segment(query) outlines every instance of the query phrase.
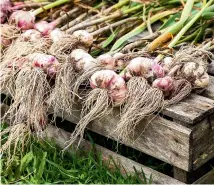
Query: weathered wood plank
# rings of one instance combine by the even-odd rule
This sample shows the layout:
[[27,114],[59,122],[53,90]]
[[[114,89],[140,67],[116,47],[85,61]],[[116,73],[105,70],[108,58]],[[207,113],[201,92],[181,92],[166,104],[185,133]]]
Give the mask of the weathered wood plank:
[[185,123],[194,124],[202,120],[208,115],[214,112],[214,76],[210,76],[210,80],[209,85],[203,92],[201,95],[197,95],[192,93],[190,96],[183,100],[179,103],[175,105],[173,105],[164,110],[163,113],[164,114],[168,116],[173,118],[173,119],[181,121]]
[[[151,121],[151,117],[141,121],[141,123],[136,127],[135,136],[137,138],[134,142],[130,142],[124,143],[126,145],[157,158],[168,163],[176,166],[184,170],[188,171],[191,169],[189,155],[189,151],[191,130],[181,125],[174,122],[169,121],[158,116]],[[118,122],[118,110],[114,109],[113,114],[106,117],[100,120],[96,120],[89,124],[87,128],[95,132],[104,136],[109,137],[117,141],[117,135],[114,131]],[[65,119],[74,123],[77,123],[79,115],[79,112],[75,111],[72,116],[66,116],[66,113],[63,114]],[[149,124],[145,132],[141,134],[142,131],[149,122]],[[58,116],[61,117],[60,113]]]
[[214,184],[214,169],[212,170],[199,179],[192,184]]
[[187,172],[183,170],[176,167],[173,167],[174,178],[182,182],[189,184],[191,184],[197,180],[202,177],[209,172],[210,167],[209,164],[206,164],[197,169],[190,172]]
[[162,111],[166,115],[177,120],[191,124],[194,124],[202,120],[208,115],[213,113],[214,111],[214,100],[195,94],[192,93],[191,95],[177,104],[171,106]]
[[[129,159],[109,150],[98,145],[95,145],[96,152],[97,151],[102,153],[103,160],[108,160],[110,155],[113,158],[115,162],[119,163],[121,165],[121,169],[125,169],[128,173],[135,173],[133,166],[137,171],[141,172],[142,168],[145,174],[146,178],[150,179],[149,178],[152,174],[153,184],[183,184],[183,183],[168,176],[154,170],[150,168],[140,164],[134,161]],[[54,139],[59,146],[63,148],[65,147],[64,143],[69,139],[70,133],[63,130],[50,125],[46,128],[45,132],[48,137]],[[87,151],[91,149],[91,145],[89,141],[83,140],[80,147]]]
[[197,169],[209,160],[213,158],[214,156],[214,114],[212,114],[205,120],[199,124],[196,125],[192,132],[193,143],[191,148],[193,161],[193,169]]
[[180,181],[185,183],[189,183],[189,181],[188,172],[185,171],[179,168],[175,167],[174,166],[173,171],[174,178]]

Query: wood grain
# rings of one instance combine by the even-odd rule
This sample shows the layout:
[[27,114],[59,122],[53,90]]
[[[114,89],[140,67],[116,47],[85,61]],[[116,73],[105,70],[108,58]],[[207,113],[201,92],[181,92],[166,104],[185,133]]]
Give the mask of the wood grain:
[[214,114],[213,114],[209,116],[209,117],[199,124],[194,128],[192,133],[193,141],[191,148],[193,161],[193,169],[197,169],[209,160],[213,158],[214,156]]
[[[144,172],[147,179],[149,179],[152,174],[153,184],[185,184],[181,182],[170,177],[138,163],[134,161],[129,159],[109,150],[98,145],[94,145],[97,152],[101,152],[103,160],[108,160],[110,156],[113,158],[116,163],[120,164],[121,168],[121,169],[125,169],[129,174],[131,174],[135,173],[133,166],[139,172],[143,171]],[[64,148],[64,143],[69,139],[70,133],[63,130],[50,125],[46,128],[45,133],[45,135],[55,140],[58,145],[62,148]],[[91,145],[89,141],[85,140],[83,140],[80,147],[87,151],[91,149]]]
[[182,182],[186,183],[190,183],[189,176],[188,172],[185,171],[176,167],[173,167],[173,172],[174,178]]
[[164,110],[163,113],[164,114],[176,120],[178,120],[184,123],[192,124],[196,124],[198,122],[202,120],[208,115],[214,113],[214,76],[209,76],[210,78],[209,86],[199,95],[193,93],[188,97],[177,104],[169,107]]
[[[189,171],[191,168],[190,163],[189,153],[190,141],[191,129],[181,125],[174,122],[169,121],[157,115],[151,122],[151,117],[141,121],[141,123],[137,126],[135,134],[135,138],[138,138],[133,142],[122,143],[124,144],[145,153],[157,158],[168,163],[178,167],[184,170]],[[117,141],[117,135],[114,131],[116,127],[118,121],[118,110],[114,108],[113,114],[106,117],[100,120],[96,120],[89,124],[87,128],[93,131],[106,137],[109,137]],[[77,123],[79,115],[79,112],[75,111],[72,116],[66,116],[66,113],[63,114],[65,119],[74,123]],[[142,131],[149,122],[149,124],[145,132],[141,134]],[[60,113],[58,116],[61,117]]]
[[[213,172],[213,169],[210,169],[210,168],[209,164],[206,164],[202,166],[196,170],[195,170],[191,172],[187,172],[178,168],[174,167],[173,166],[174,178],[182,182],[189,184],[191,184],[197,181],[199,182],[197,183],[202,182],[202,176],[203,178],[207,176],[207,174],[210,178],[211,176],[209,175],[212,170]],[[212,182],[213,184],[213,181],[206,181],[208,182]],[[200,178],[201,180],[199,180]]]
[[199,179],[192,184],[214,184],[214,169],[212,170]]
[[178,103],[169,107],[164,110],[163,109],[163,114],[164,114],[172,118],[180,121],[185,122],[189,124],[195,124],[200,121],[204,119],[207,115],[214,113],[214,100],[195,94],[192,93],[192,94],[185,99]]

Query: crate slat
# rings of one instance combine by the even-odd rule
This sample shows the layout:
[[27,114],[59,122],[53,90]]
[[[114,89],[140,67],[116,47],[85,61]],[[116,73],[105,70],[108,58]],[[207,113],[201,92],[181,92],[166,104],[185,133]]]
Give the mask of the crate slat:
[[193,94],[193,93],[180,102],[167,108],[164,111],[163,109],[163,114],[167,115],[168,116],[177,120],[191,124],[194,124],[202,120],[208,115],[214,112],[214,100],[195,94]]
[[[160,117],[161,116],[156,116],[151,122],[151,117],[142,121],[136,128],[135,135],[138,139],[134,141],[136,142],[124,143],[124,144],[159,159],[187,171],[191,170],[189,154],[189,145],[190,141],[191,129],[171,121],[165,119]],[[117,141],[117,135],[114,131],[118,122],[118,109],[114,109],[114,115],[110,115],[100,120],[96,120],[89,124],[87,128],[93,131],[106,137],[109,137]],[[81,113],[77,111],[73,111],[73,116],[68,116],[64,112],[63,118],[71,122],[77,123],[80,114]],[[146,130],[143,134],[140,133],[145,127],[149,122],[149,125]],[[62,114],[58,114],[59,117],[62,117]]]
[[173,175],[175,179],[176,179],[182,182],[190,184],[190,179],[188,174],[189,173],[179,168],[175,167],[173,167],[173,174],[175,175]]
[[[153,183],[154,184],[185,184],[181,182],[157,171],[145,166],[138,163],[134,161],[116,153],[107,149],[96,144],[95,147],[96,151],[101,152],[104,160],[108,159],[110,155],[114,160],[115,162],[120,164],[128,173],[135,173],[133,166],[134,167],[135,167],[138,172],[144,171],[146,177],[149,179],[150,175],[152,175]],[[50,125],[46,128],[45,133],[45,135],[49,138],[54,139],[58,145],[62,148],[64,148],[64,143],[69,139],[70,133],[51,125]],[[82,149],[87,151],[91,149],[91,145],[89,141],[85,140],[82,141],[81,146]]]
[[214,182],[214,169],[212,170],[199,179],[192,184],[213,184]]
[[193,168],[194,170],[198,168],[204,164],[206,162],[214,157],[214,114],[212,115],[209,116],[209,117],[199,124],[194,127],[192,134],[193,132],[192,138],[193,136],[193,143],[191,151],[192,151],[193,164]]
[[177,120],[190,124],[194,124],[202,120],[209,114],[213,113],[214,111],[214,76],[209,76],[210,78],[209,86],[203,91],[201,95],[192,94],[182,101],[175,105],[173,105],[164,110],[163,113],[164,114],[176,120]]

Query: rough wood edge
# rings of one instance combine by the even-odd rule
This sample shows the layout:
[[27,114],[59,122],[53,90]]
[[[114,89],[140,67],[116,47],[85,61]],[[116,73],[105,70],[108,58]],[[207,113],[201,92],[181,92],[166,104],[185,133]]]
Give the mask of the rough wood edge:
[[176,167],[173,167],[173,172],[174,178],[180,181],[185,183],[189,183],[189,181],[188,172],[185,171]]
[[[157,171],[145,166],[138,163],[132,160],[127,158],[107,149],[96,144],[95,145],[95,149],[103,154],[103,159],[106,160],[110,156],[115,160],[113,161],[119,162],[122,167],[129,173],[135,173],[133,166],[134,167],[135,167],[137,171],[141,172],[142,168],[147,178],[149,178],[151,174],[152,175],[154,184],[185,184],[175,179]],[[50,125],[46,128],[45,132],[45,136],[46,136],[55,140],[58,145],[62,148],[64,148],[64,143],[69,139],[70,133],[63,130],[59,128],[55,128],[57,127]],[[87,150],[91,148],[91,143],[84,139],[80,146],[82,148]]]
[[[193,93],[191,93],[188,97],[176,104],[172,105],[168,107],[162,111],[163,114],[174,119],[179,120],[187,124],[195,125],[196,124],[203,120],[205,117],[214,112],[214,100],[208,97],[203,96]],[[211,91],[210,89],[209,94]]]
[[[214,104],[212,103],[214,99],[214,76],[209,75],[210,80],[209,85],[202,93],[197,94],[193,93],[188,97],[177,104],[173,105],[167,109],[163,110],[163,114],[164,114],[174,119],[178,120],[188,127],[188,125],[195,125],[199,123],[201,121],[208,115],[212,114],[214,111]],[[197,112],[199,109],[201,113],[199,115],[191,116],[191,114],[187,113],[189,114],[185,115],[185,110],[187,106],[187,111],[189,106],[190,105],[195,103],[199,103],[199,105],[197,106],[193,106],[192,108],[194,113],[198,113]],[[207,110],[207,111],[203,111],[203,110],[204,109],[200,109],[200,105],[203,106],[205,106],[205,110],[207,105],[208,107],[209,103],[212,107],[208,109]],[[180,108],[179,107],[183,108],[184,111],[180,113],[176,113],[176,109]],[[181,116],[183,113],[183,117]]]
[[[192,131],[190,135],[190,140],[189,157],[191,161],[190,162],[190,168],[191,168],[190,172],[198,169],[208,161],[214,157],[214,145],[213,141],[214,135],[214,114],[212,114],[208,116],[204,120],[195,125],[187,125],[180,121],[176,120],[173,120],[177,123],[187,126],[187,128],[191,129]],[[206,148],[201,148],[204,146],[206,146]]]
[[[192,155],[193,165],[193,170],[197,169],[214,157],[214,145],[213,141],[214,137],[214,114],[212,115],[211,115],[205,120],[199,124],[193,129],[192,133],[194,138],[192,144],[192,149],[193,157]],[[203,134],[200,134],[200,132],[203,132]]]
[[214,184],[214,169],[212,170],[203,176],[193,183],[194,184]]

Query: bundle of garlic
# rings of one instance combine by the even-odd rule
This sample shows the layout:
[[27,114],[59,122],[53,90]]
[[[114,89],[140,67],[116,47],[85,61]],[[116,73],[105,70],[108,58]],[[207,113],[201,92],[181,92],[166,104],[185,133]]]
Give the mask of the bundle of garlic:
[[124,101],[126,97],[127,91],[125,80],[113,71],[111,70],[99,70],[101,71],[97,71],[91,76],[90,81],[90,85],[92,89],[87,95],[83,103],[83,104],[80,121],[78,122],[76,127],[74,131],[71,136],[70,140],[67,142],[69,143],[66,148],[70,146],[72,144],[77,140],[78,136],[80,136],[79,144],[83,137],[84,131],[84,130],[89,123],[90,122],[98,118],[100,119],[101,118],[111,113],[111,107],[117,106],[121,105]]
[[8,92],[9,90],[12,96],[13,96],[14,86],[13,88],[13,83],[14,79],[21,68],[20,67],[20,61],[23,61],[23,57],[26,57],[27,55],[35,53],[35,52],[46,53],[49,46],[49,39],[43,38],[41,37],[40,33],[35,30],[27,30],[27,31],[21,34],[18,39],[13,42],[5,51],[2,57],[0,65],[2,75],[3,74],[4,74],[0,79],[0,87],[2,91],[6,87]]
[[59,69],[56,74],[55,85],[50,96],[49,102],[50,106],[54,109],[54,113],[57,115],[59,111],[67,111],[68,115],[72,114],[72,108],[76,97],[82,99],[79,91],[80,87],[83,83],[87,83],[91,76],[97,71],[104,69],[114,69],[114,60],[112,60],[111,56],[106,55],[102,55],[96,59],[94,58],[83,49],[74,49],[70,55],[63,55],[65,58],[64,62],[60,63]]
[[92,45],[93,43],[93,37],[91,34],[84,30],[80,30],[76,31],[71,35],[66,34],[63,32],[59,30],[53,30],[50,34],[51,38],[53,39],[53,43],[50,48],[50,53],[54,55],[59,59],[61,60],[65,60],[70,53],[75,49],[81,48],[87,51]]
[[[13,101],[9,109],[6,113],[2,119],[6,119],[9,126],[5,132],[9,134],[9,138],[6,143],[2,146],[1,151],[11,150],[11,144],[15,143],[15,147],[13,149],[15,154],[17,145],[21,140],[22,146],[26,143],[29,135],[33,132],[41,132],[46,126],[48,122],[48,112],[47,114],[48,107],[46,103],[46,99],[48,98],[51,88],[49,83],[49,79],[53,77],[57,71],[57,67],[59,64],[56,58],[53,56],[41,53],[33,53],[26,56],[18,58],[6,67],[4,71],[8,70],[9,80],[8,78],[7,84],[11,85],[12,87],[7,86],[7,89],[14,90],[8,92],[12,95]],[[6,77],[5,75],[1,76],[1,80]]]
[[[5,31],[1,34],[1,38],[5,38],[1,40],[1,46],[3,50],[6,46],[7,46],[14,40],[23,32],[30,30],[36,30],[40,33],[42,37],[49,37],[50,32],[56,28],[58,26],[66,21],[74,13],[81,10],[80,8],[74,6],[70,11],[68,11],[56,19],[49,23],[45,21],[37,20],[37,16],[45,11],[48,13],[47,11],[51,8],[53,13],[54,11],[53,7],[54,8],[59,6],[70,2],[70,0],[58,0],[54,2],[40,2],[36,3],[26,2],[13,2],[14,7],[7,5],[7,8],[3,5],[6,4],[7,4],[11,1],[6,0],[2,0],[3,4],[1,8],[1,12],[6,10],[6,8],[8,13],[12,12],[11,13],[11,15],[5,14],[3,15],[7,15],[7,17],[8,23],[2,24],[1,25],[1,29]],[[30,10],[26,12],[26,8]],[[62,6],[62,11],[65,10]],[[36,8],[39,7],[38,9],[33,9]],[[1,20],[3,21],[3,16]],[[8,29],[8,32],[4,32],[7,31]]]
[[20,36],[20,31],[17,27],[8,25],[9,24],[1,24],[0,27],[1,32],[0,35],[1,33],[0,40],[1,38],[0,43],[1,53],[2,55],[5,48],[6,48],[11,44],[14,39],[18,38],[19,34]]
[[193,89],[203,89],[208,86],[209,82],[209,75],[207,74],[208,64],[208,58],[212,56],[213,54],[203,49],[190,46],[188,46],[181,48],[177,53],[176,51],[175,57],[172,59],[166,59],[169,61],[164,60],[164,64],[162,65],[165,65],[169,75],[175,77],[183,78],[187,80],[191,83]]
[[[109,69],[114,71],[123,69],[128,63],[128,59],[132,58],[139,55],[149,55],[144,52],[139,52],[132,54],[125,55],[118,53],[114,55],[106,54],[101,55],[95,59],[83,49],[74,49],[72,52],[72,47],[67,47],[71,50],[67,50],[67,52],[63,53],[65,51],[66,45],[65,46],[62,50],[56,50],[56,52],[60,52],[60,54],[55,56],[59,58],[60,66],[58,71],[56,75],[55,85],[50,96],[49,102],[50,106],[54,109],[54,113],[55,117],[60,112],[66,111],[70,116],[72,113],[72,107],[76,100],[75,98],[82,100],[83,98],[80,91],[80,86],[84,84],[84,87],[88,85],[88,81],[93,74],[97,71],[104,69]],[[78,42],[82,42],[82,45],[76,45],[76,47],[82,47],[85,43],[85,47],[91,45],[92,38],[88,32],[79,30],[73,33],[79,33]],[[60,39],[55,43],[60,43],[61,41]],[[62,58],[64,58],[64,62],[60,62]],[[72,44],[72,40],[70,40],[71,46]],[[67,54],[71,52],[70,56]],[[66,43],[69,45],[69,42]]]
[[122,109],[120,121],[117,126],[116,131],[118,134],[118,139],[122,141],[129,139],[129,135],[133,132],[136,125],[144,118],[172,104],[176,104],[177,103],[189,95],[193,89],[204,89],[208,84],[209,77],[207,73],[208,59],[212,54],[202,49],[201,49],[188,46],[183,48],[176,53],[174,58],[168,57],[165,58],[162,64],[157,63],[153,60],[148,58],[138,57],[130,61],[123,72],[120,74],[128,81],[127,84],[128,92]]
[[8,16],[9,11],[12,6],[12,4],[10,0],[2,0],[0,3],[0,22],[1,24],[5,22]]
[[41,53],[33,53],[22,58],[16,61],[16,66],[14,65],[13,67],[17,67],[19,71],[18,71],[14,80],[14,86],[13,102],[10,107],[10,108],[5,115],[5,117],[10,117],[11,125],[15,125],[23,123],[30,125],[30,128],[38,131],[43,129],[46,124],[47,118],[47,111],[46,98],[48,97],[50,90],[50,86],[48,78],[52,78],[55,74],[59,63],[55,57],[53,56]]
[[115,131],[118,136],[118,140],[122,141],[128,140],[130,135],[134,130],[137,124],[144,118],[156,112],[162,108],[164,104],[164,97],[162,91],[157,88],[152,88],[148,82],[149,78],[153,79],[164,76],[163,69],[151,59],[143,57],[138,57],[131,60],[130,62],[121,74],[123,78],[127,80],[127,86],[128,92],[126,98],[124,102],[124,106],[122,107],[120,120]]
[[[54,109],[54,115],[58,116],[57,115],[58,113],[62,111],[66,111],[69,115],[72,114],[72,108],[74,103],[73,98],[74,96],[73,91],[73,87],[78,78],[83,72],[88,70],[96,66],[96,60],[90,55],[85,51],[81,49],[75,49],[77,50],[73,50],[71,54],[67,56],[67,57],[64,61],[60,63],[58,70],[56,73],[55,82],[55,84],[51,92],[50,97],[48,101],[49,106]],[[93,74],[93,70],[89,75],[89,76]]]
[[[165,90],[165,97],[169,97],[165,104],[165,106],[176,103],[185,98],[193,90],[196,92],[200,92],[204,90],[208,86],[209,82],[209,76],[207,72],[208,66],[208,60],[213,54],[203,49],[190,46],[186,46],[177,51],[174,58],[168,57],[164,58],[163,63],[163,67],[166,73],[167,73],[167,77],[156,79],[153,83],[153,87],[160,88],[164,92]],[[173,79],[176,83],[173,84],[174,87],[172,88],[171,82]],[[171,91],[170,95],[167,91]]]
[[[54,115],[57,115],[61,111],[68,111],[66,112],[71,115],[73,102],[72,90],[73,86],[80,74],[90,69],[95,67],[97,62],[91,55],[87,53],[88,48],[93,44],[93,36],[84,30],[80,30],[75,32],[71,35],[65,34],[64,32],[55,29],[50,33],[53,43],[48,51],[55,56],[56,56],[60,63],[59,69],[56,74],[55,84],[49,98],[48,103],[54,110]],[[83,49],[79,49],[77,48],[85,48]],[[89,75],[92,75],[92,71]]]

